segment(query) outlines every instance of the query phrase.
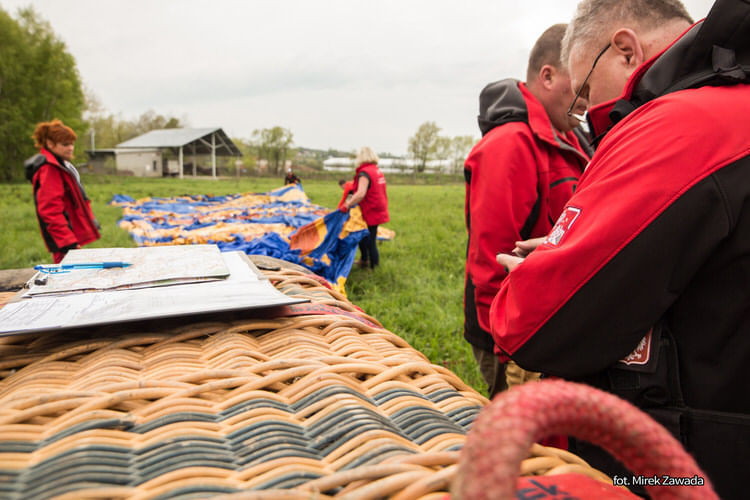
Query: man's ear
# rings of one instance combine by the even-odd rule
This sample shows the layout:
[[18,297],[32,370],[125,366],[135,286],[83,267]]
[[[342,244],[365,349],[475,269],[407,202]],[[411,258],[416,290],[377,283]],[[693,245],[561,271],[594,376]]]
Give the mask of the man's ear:
[[611,48],[621,59],[621,63],[626,66],[632,71],[643,63],[645,59],[645,55],[641,41],[636,33],[632,30],[628,28],[620,28],[611,36]]
[[543,65],[539,71],[538,78],[540,83],[545,89],[550,90],[553,86],[555,77],[557,76],[557,69],[550,65]]

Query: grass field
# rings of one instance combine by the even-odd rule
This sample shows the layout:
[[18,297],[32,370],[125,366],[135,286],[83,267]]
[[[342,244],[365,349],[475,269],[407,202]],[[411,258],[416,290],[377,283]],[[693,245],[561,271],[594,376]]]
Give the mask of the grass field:
[[[349,299],[379,320],[385,327],[404,338],[433,362],[447,367],[472,386],[481,391],[485,389],[468,345],[462,338],[462,296],[466,234],[463,221],[464,186],[459,183],[436,185],[413,185],[389,183],[388,191],[391,220],[386,226],[396,231],[396,239],[380,244],[381,266],[374,271],[353,268],[346,285]],[[270,178],[219,179],[148,179],[128,177],[83,175],[82,179],[92,203],[93,209],[102,226],[102,238],[91,247],[135,247],[128,234],[117,226],[122,209],[107,205],[113,194],[126,194],[135,198],[187,194],[225,194],[243,192],[263,192],[280,186],[279,180]],[[0,269],[29,267],[38,263],[51,263],[51,257],[44,247],[36,219],[30,184],[0,184]],[[302,184],[312,203],[334,208],[340,198],[341,190],[334,181],[308,180]]]

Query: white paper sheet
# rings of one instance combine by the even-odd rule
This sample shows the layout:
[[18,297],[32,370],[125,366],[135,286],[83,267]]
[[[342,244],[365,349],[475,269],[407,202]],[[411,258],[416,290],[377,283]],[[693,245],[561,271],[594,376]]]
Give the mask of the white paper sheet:
[[230,273],[228,278],[217,281],[145,288],[74,293],[52,296],[36,296],[9,303],[0,310],[0,336],[56,329],[89,326],[129,321],[275,306],[298,303],[307,301],[289,297],[276,290],[271,283],[260,274],[250,260],[241,252],[229,252],[220,254]]
[[24,295],[29,296],[87,291],[174,285],[180,283],[191,283],[222,279],[229,275],[229,271],[217,245],[179,245],[174,246],[141,247],[137,248],[91,248],[71,250],[63,260],[62,264],[117,261],[131,263],[130,267],[103,269],[84,269],[74,270],[64,273],[46,274],[46,285],[33,285]]

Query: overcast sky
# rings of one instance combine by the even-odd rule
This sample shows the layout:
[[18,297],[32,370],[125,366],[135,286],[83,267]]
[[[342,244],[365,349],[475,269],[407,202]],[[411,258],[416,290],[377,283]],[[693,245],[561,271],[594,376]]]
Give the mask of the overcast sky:
[[[350,150],[368,144],[380,152],[406,153],[408,139],[424,121],[435,121],[445,135],[479,135],[476,123],[478,93],[486,83],[505,77],[523,78],[529,50],[538,36],[551,24],[569,21],[578,0],[197,0],[0,0],[0,6],[14,16],[19,7],[31,5],[50,23],[75,58],[83,80],[108,111],[130,119],[148,110],[184,118],[193,127],[221,126],[232,137],[249,138],[254,129],[278,125],[291,129],[296,146]],[[684,3],[694,18],[704,18],[714,0],[688,0]]]

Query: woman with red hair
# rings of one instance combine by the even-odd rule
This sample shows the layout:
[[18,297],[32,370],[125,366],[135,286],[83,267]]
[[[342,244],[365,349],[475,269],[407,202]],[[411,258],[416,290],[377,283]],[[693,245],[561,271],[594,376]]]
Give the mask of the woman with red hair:
[[71,162],[76,138],[75,132],[58,120],[38,123],[32,137],[41,152],[25,162],[26,178],[32,182],[37,216],[43,238],[48,249],[52,254],[55,263],[59,263],[70,249],[78,248],[100,238],[99,225],[93,215],[89,200],[81,183],[79,174]]

